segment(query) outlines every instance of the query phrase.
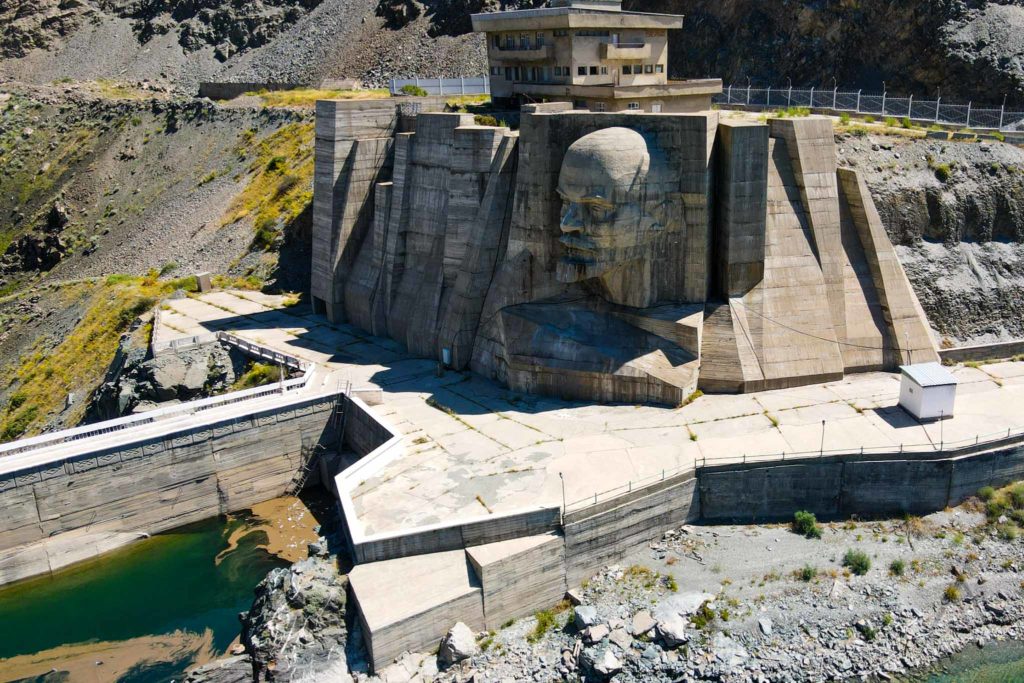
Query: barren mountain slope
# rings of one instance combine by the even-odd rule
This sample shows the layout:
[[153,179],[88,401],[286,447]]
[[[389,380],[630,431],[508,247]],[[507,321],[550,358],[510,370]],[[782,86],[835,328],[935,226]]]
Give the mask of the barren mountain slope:
[[[358,77],[375,86],[394,76],[474,75],[486,68],[482,41],[470,34],[469,13],[540,4],[541,0],[254,0],[245,3],[211,0],[13,0],[0,7],[0,76],[40,84],[63,78],[88,79],[102,77],[157,80],[192,89],[199,80],[268,80],[313,83],[325,77]],[[874,0],[870,3],[806,0],[625,0],[626,9],[686,14],[686,28],[671,42],[670,73],[674,76],[719,76],[733,82],[786,83],[831,85],[833,76],[842,86],[878,89],[884,80],[892,90],[929,94],[941,89],[943,96],[999,103],[1004,94],[1024,104],[1024,0]]]

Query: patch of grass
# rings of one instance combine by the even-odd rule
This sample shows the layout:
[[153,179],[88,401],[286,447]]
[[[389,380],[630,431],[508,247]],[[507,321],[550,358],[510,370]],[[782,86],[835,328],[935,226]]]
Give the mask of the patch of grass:
[[770,414],[766,409],[763,414],[771,423],[773,427],[778,428],[779,426],[779,420],[775,415]]
[[978,490],[977,494],[978,498],[984,502],[990,501],[995,495],[995,489],[990,486],[985,486]]
[[477,106],[487,104],[492,100],[489,94],[477,94],[475,95],[462,95],[446,98],[446,104],[451,108],[456,108],[470,106]]
[[[18,397],[19,407],[0,418],[0,440],[5,441],[38,433],[49,419],[64,410],[66,396],[70,393],[80,394],[88,388],[97,386],[115,354],[120,336],[138,316],[150,310],[160,297],[190,284],[186,279],[158,281],[154,271],[145,277],[112,276],[98,283],[81,282],[62,288],[61,295],[67,307],[81,306],[84,312],[79,322],[55,348],[49,348],[45,339],[40,339],[12,366],[7,368],[0,379],[1,385],[13,387],[12,395]],[[88,402],[82,396],[65,412],[64,421],[70,425],[80,421]]]
[[794,515],[794,519],[792,523],[792,530],[796,533],[806,537],[815,539],[821,538],[822,532],[821,528],[817,522],[816,517],[813,513],[805,511],[797,511]]
[[386,89],[344,90],[318,89],[308,88],[291,90],[250,92],[245,94],[259,96],[264,107],[314,107],[317,100],[358,100],[385,99],[390,97],[390,92]]
[[901,559],[895,559],[890,563],[889,568],[890,574],[894,576],[903,576],[906,567],[905,562]]
[[685,399],[678,405],[678,408],[684,408],[703,396],[705,394],[699,389],[693,392]]
[[912,121],[909,117],[903,117],[900,121],[900,126],[905,129],[913,129],[917,127]]
[[845,126],[850,124],[851,118],[848,112],[841,112],[839,118],[840,123]]
[[500,627],[502,630],[509,628],[515,623],[515,619],[513,618],[509,619],[503,623]]
[[526,637],[527,641],[532,644],[541,640],[548,631],[558,626],[558,620],[555,610],[542,610],[535,614],[536,623],[533,629]]
[[884,117],[884,125],[887,127],[894,128],[898,126],[900,122],[896,118],[890,117]]
[[845,554],[843,560],[842,565],[847,568],[853,573],[859,576],[865,575],[869,571],[871,564],[870,558],[864,551],[852,549],[849,549]]
[[690,618],[690,620],[694,627],[699,630],[704,630],[713,624],[717,616],[714,610],[710,606],[710,601],[704,601],[697,610]]
[[962,598],[960,588],[953,583],[945,588],[943,595],[944,599],[948,602],[959,602]]
[[818,574],[818,568],[808,564],[795,572],[798,579],[804,582],[809,582],[815,579]]
[[275,365],[254,361],[249,363],[245,371],[238,377],[231,387],[232,391],[247,389],[274,383],[280,380],[281,374],[279,367]]
[[413,84],[408,84],[399,89],[402,94],[407,96],[424,97],[428,95],[427,91],[421,87]]
[[670,573],[664,577],[665,586],[669,591],[673,592],[677,592],[679,587],[674,575]]
[[313,122],[287,124],[254,145],[254,157],[248,168],[249,178],[246,186],[232,201],[222,221],[222,225],[228,225],[250,218],[255,228],[252,250],[267,250],[285,227],[299,217],[309,206],[312,200],[313,155]]

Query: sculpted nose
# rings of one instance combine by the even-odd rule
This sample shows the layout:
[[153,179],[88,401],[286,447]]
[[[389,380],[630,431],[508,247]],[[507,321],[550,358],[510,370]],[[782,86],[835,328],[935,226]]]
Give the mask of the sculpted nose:
[[579,232],[583,229],[583,224],[580,218],[579,204],[574,203],[569,203],[568,209],[562,219],[560,225],[562,233],[572,233]]

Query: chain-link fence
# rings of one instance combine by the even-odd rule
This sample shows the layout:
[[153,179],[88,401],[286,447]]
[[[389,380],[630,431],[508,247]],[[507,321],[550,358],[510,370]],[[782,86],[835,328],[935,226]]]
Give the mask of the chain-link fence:
[[841,91],[837,89],[797,88],[759,88],[733,85],[725,87],[722,93],[713,99],[714,103],[723,106],[733,105],[766,108],[778,108],[803,107],[901,119],[905,117],[919,123],[934,123],[972,128],[1010,130],[1015,128],[1024,129],[1024,111],[1012,111],[1003,106],[999,108],[974,107],[973,103],[961,104],[946,102],[941,99],[931,100],[862,91]]

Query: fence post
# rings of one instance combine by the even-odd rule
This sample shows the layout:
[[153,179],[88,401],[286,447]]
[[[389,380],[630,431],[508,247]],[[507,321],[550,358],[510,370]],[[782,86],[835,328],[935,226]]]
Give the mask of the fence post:
[[885,113],[885,106],[887,93],[884,89],[883,91],[882,100],[881,115],[884,119]]
[[911,94],[909,99],[908,108],[908,115],[907,113],[908,118],[913,118],[912,115],[912,111],[913,95]]
[[1000,131],[1003,127],[1005,111],[1005,101],[1004,103],[1001,107],[999,125],[999,126]]
[[813,109],[814,107],[814,87],[812,87],[810,93],[810,106],[809,108]]
[[837,86],[834,90],[833,105],[832,109],[835,110],[837,109],[837,93],[838,91]]
[[939,96],[936,102],[936,106],[935,123],[939,122],[940,117],[941,103],[941,96]]
[[967,112],[967,120],[966,127],[970,128],[970,119],[972,107],[972,102],[969,102]]
[[790,85],[788,90],[787,103],[787,108],[791,108],[792,105],[791,100],[792,90],[792,86]]
[[727,99],[727,103],[732,104],[731,99],[732,101],[731,95],[732,89],[732,85],[730,85],[728,89]]
[[771,86],[769,85],[767,89],[767,101],[766,108],[770,108],[770,104]]
[[465,78],[460,76],[460,83],[461,95],[465,95],[466,94],[465,89]]
[[856,113],[860,113],[861,96],[862,90],[858,90],[857,97],[856,109]]
[[747,98],[746,105],[749,106],[750,104],[750,100],[751,88],[750,84],[748,84],[747,93]]

